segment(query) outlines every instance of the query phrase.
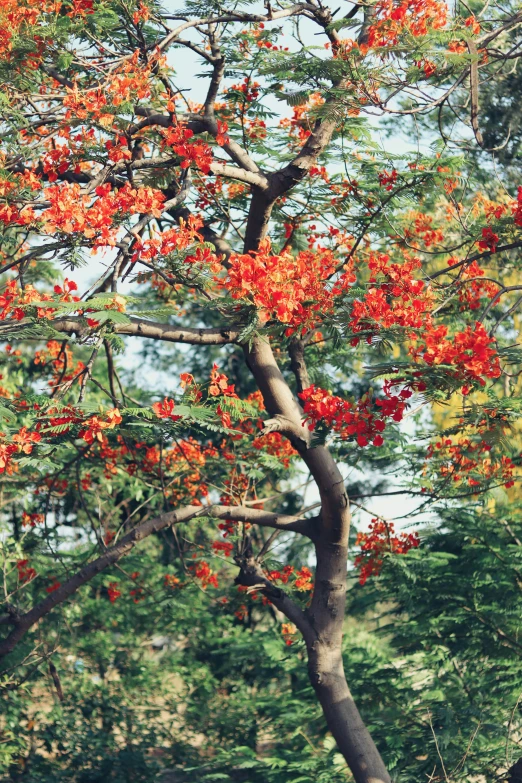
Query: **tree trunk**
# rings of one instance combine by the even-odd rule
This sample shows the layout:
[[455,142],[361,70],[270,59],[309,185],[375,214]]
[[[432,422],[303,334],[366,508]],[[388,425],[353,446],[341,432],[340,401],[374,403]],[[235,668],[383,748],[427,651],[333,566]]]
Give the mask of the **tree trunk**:
[[[317,638],[311,643],[307,643],[309,667],[309,676],[323,710],[329,728],[357,783],[391,783],[391,779],[374,742],[362,720],[346,681],[342,658],[342,647],[346,600],[347,548],[350,519],[348,503],[343,484],[335,477],[337,466],[329,471],[332,483],[328,496],[329,508],[326,514],[323,506],[323,519],[315,544],[317,561],[314,594],[307,614]],[[333,460],[327,452],[321,455],[323,461]]]
[[[357,783],[392,783],[376,747],[362,720],[348,688],[342,662],[342,643],[345,612],[348,545],[350,522],[349,501],[340,471],[328,449],[323,446],[308,448],[306,444],[306,429],[303,425],[302,412],[279,368],[268,340],[257,338],[244,347],[245,357],[263,395],[267,411],[274,416],[284,416],[288,434],[314,478],[321,498],[321,514],[310,534],[315,546],[317,559],[314,591],[310,607],[303,617],[306,628],[301,627],[308,649],[310,679],[323,709],[328,726]],[[286,614],[285,607],[280,604],[279,608]]]
[[391,779],[370,734],[364,724],[347,685],[340,651],[318,642],[308,648],[309,662],[309,676],[323,710],[328,726],[357,783],[391,783]]

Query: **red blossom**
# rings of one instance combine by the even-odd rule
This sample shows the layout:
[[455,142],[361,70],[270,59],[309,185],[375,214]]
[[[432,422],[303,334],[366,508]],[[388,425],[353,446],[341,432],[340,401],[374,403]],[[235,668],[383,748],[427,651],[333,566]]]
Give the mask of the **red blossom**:
[[[343,439],[355,438],[359,446],[364,447],[371,442],[376,446],[382,445],[383,441],[381,434],[386,427],[385,417],[397,422],[401,422],[406,406],[406,401],[412,394],[411,389],[405,386],[398,394],[391,393],[392,386],[389,382],[383,389],[385,395],[383,399],[373,399],[372,394],[366,394],[356,402],[345,400],[313,385],[304,390],[298,395],[304,403],[303,409],[308,421],[308,428],[312,429],[320,422],[338,432]],[[413,388],[420,391],[419,384],[413,384]]]
[[90,444],[96,441],[102,445],[104,441],[104,432],[108,429],[112,429],[117,425],[121,423],[122,419],[118,409],[110,409],[105,415],[104,420],[97,416],[93,416],[85,422],[84,427],[78,435],[86,442]]
[[302,251],[295,257],[289,250],[277,255],[272,254],[269,240],[261,242],[259,252],[240,255],[234,253],[229,260],[228,276],[224,284],[234,298],[251,301],[258,309],[261,320],[265,322],[272,318],[287,325],[287,336],[297,329],[306,330],[321,322],[332,309],[335,298],[353,284],[355,280],[351,267],[344,270],[335,283],[330,284],[328,280],[339,264],[332,251],[326,249]]
[[493,232],[490,226],[482,229],[482,239],[478,241],[478,245],[481,250],[490,252],[495,253],[497,245],[499,240],[499,236]]
[[118,582],[110,582],[107,591],[110,602],[113,603],[121,596],[121,591],[118,590]]
[[163,402],[157,402],[152,405],[152,409],[158,418],[167,419],[174,421],[181,419],[182,417],[174,414],[173,412],[175,407],[174,401],[166,397],[165,397]]
[[370,576],[378,575],[381,571],[384,559],[385,553],[406,554],[411,548],[416,548],[421,544],[417,533],[395,533],[394,524],[380,519],[375,518],[371,520],[368,533],[358,533],[355,544],[360,547],[361,553],[355,558],[354,565],[359,569],[360,575],[359,582],[363,586]]
[[193,572],[195,578],[200,581],[202,588],[206,589],[209,585],[218,589],[218,580],[216,575],[212,570],[206,561],[200,561],[189,566],[189,570]]
[[386,170],[378,173],[379,184],[383,187],[388,191],[391,191],[397,180],[398,173],[394,168],[390,173]]
[[37,575],[36,570],[28,565],[29,561],[28,559],[24,559],[17,561],[16,566],[18,574],[19,581],[23,584],[33,580]]
[[212,544],[213,551],[217,553],[222,552],[225,557],[231,557],[234,547],[233,543],[224,541],[214,541]]
[[281,629],[282,634],[285,639],[285,643],[287,646],[291,646],[294,640],[293,638],[297,632],[297,627],[292,623],[283,623]]
[[44,514],[40,514],[36,513],[30,514],[23,512],[22,517],[22,526],[25,527],[27,526],[34,527],[38,524],[42,524],[44,522],[45,518]]
[[[492,346],[495,340],[489,336],[481,322],[476,322],[473,327],[468,325],[464,332],[457,332],[452,339],[448,339],[448,328],[443,325],[427,330],[423,336],[425,344],[410,350],[414,357],[421,357],[423,361],[430,365],[450,365],[455,367],[455,376],[467,383],[477,382],[482,386],[486,385],[483,376],[490,378],[500,377],[501,369],[498,354]],[[469,387],[463,386],[465,391]]]
[[181,584],[180,579],[175,576],[167,573],[164,577],[164,586],[173,589],[178,588]]

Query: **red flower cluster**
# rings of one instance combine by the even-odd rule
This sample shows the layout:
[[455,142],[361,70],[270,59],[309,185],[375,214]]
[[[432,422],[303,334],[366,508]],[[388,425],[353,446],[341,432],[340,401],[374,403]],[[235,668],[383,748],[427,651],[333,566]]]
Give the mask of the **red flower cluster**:
[[[203,470],[208,460],[216,457],[218,453],[213,445],[203,446],[191,437],[183,440],[177,439],[175,445],[165,453],[165,467],[168,472],[179,474],[179,478],[174,482],[170,484],[167,493],[172,503],[184,500],[188,497],[192,503],[201,504],[200,498],[208,495],[209,490],[203,478]],[[159,450],[155,449],[155,457],[159,464]]]
[[454,442],[448,438],[429,445],[426,460],[433,460],[436,464],[436,470],[438,475],[456,483],[461,482],[466,474],[472,474],[476,476],[468,475],[467,482],[468,486],[479,486],[485,481],[495,479],[504,483],[505,488],[509,488],[514,485],[513,476],[515,466],[509,457],[502,455],[498,461],[491,456],[492,446],[484,440],[475,442],[465,436]]
[[[483,297],[493,298],[499,289],[499,284],[493,282],[489,280],[482,281],[478,279],[484,275],[484,270],[474,261],[461,272],[460,279],[463,284],[459,289],[459,301],[462,303],[461,310],[475,310],[479,308]],[[452,266],[459,261],[455,258],[450,258],[447,265]]]
[[37,68],[45,49],[41,35],[31,33],[31,29],[38,25],[39,20],[43,14],[50,13],[54,16],[59,14],[62,4],[59,0],[52,0],[48,2],[37,0],[2,0],[0,7],[0,60],[10,60],[13,43],[13,39],[20,36],[24,38],[27,42],[31,41],[36,45],[36,52],[30,52],[26,57],[26,68]]
[[[391,383],[384,387],[385,398],[374,400],[369,392],[356,402],[345,400],[313,385],[304,390],[298,395],[304,403],[303,409],[309,423],[309,428],[313,429],[319,421],[341,435],[344,440],[355,437],[359,446],[364,447],[371,441],[375,447],[383,444],[382,433],[386,427],[385,418],[390,418],[397,422],[401,421],[406,407],[406,400],[414,393],[406,387],[397,395],[391,394]],[[423,390],[417,383],[416,390]]]
[[[481,386],[486,385],[483,376],[490,378],[498,378],[501,373],[499,358],[495,350],[491,346],[495,339],[489,337],[482,323],[476,322],[473,327],[468,325],[464,332],[457,332],[452,340],[447,340],[448,328],[443,325],[427,330],[424,335],[425,345],[411,349],[410,353],[416,358],[421,357],[428,365],[451,365],[456,368],[456,377],[460,377],[468,383],[478,382]],[[464,394],[469,393],[470,387],[466,384],[462,390]]]
[[312,591],[314,586],[312,579],[312,573],[307,567],[303,567],[297,572],[295,581],[294,586],[297,590],[301,592]]
[[469,27],[474,35],[478,35],[480,33],[481,29],[480,23],[479,23],[474,15],[470,15],[464,22],[466,27]]
[[23,512],[22,517],[22,526],[25,527],[27,526],[34,527],[38,524],[43,524],[46,515],[37,513],[29,514],[27,512]]
[[155,217],[160,217],[165,196],[161,191],[150,187],[134,189],[127,182],[121,189],[112,191],[111,183],[107,183],[96,188],[97,199],[91,204],[91,197],[82,194],[79,185],[66,183],[49,187],[46,191],[46,198],[50,203],[50,207],[42,212],[39,218],[43,223],[44,232],[50,234],[60,231],[68,234],[81,233],[88,239],[95,239],[95,245],[115,245],[117,229],[112,225],[116,216],[128,214],[151,214]]
[[37,571],[33,568],[28,566],[29,561],[28,559],[25,559],[17,561],[16,566],[18,573],[18,577],[19,581],[23,584],[28,582],[32,580],[37,576]]
[[51,593],[57,590],[61,585],[62,584],[58,581],[57,581],[55,577],[52,577],[52,584],[49,585],[45,588],[47,593]]
[[354,564],[360,573],[359,582],[363,586],[369,577],[381,573],[385,553],[406,554],[411,548],[416,548],[421,544],[417,533],[410,534],[404,533],[395,534],[393,523],[375,518],[371,520],[368,533],[358,533],[355,544],[361,548],[361,553],[355,557]]
[[281,633],[285,639],[285,643],[287,646],[291,646],[294,640],[293,638],[297,632],[297,627],[292,623],[282,623]]
[[170,574],[166,574],[164,578],[164,586],[169,588],[174,589],[178,588],[181,584],[180,579],[175,576]]
[[303,142],[311,135],[314,124],[313,111],[324,103],[324,99],[320,93],[312,93],[308,101],[300,105],[292,107],[292,117],[280,120],[279,126],[283,128],[289,128],[290,137],[296,137],[299,142]]
[[[102,87],[84,90],[80,89],[77,82],[72,88],[68,88],[63,103],[67,108],[65,116],[66,122],[72,118],[95,120],[106,129],[112,128],[115,119],[114,114],[109,112],[111,102],[115,108],[126,101],[137,101],[144,98],[149,98],[151,94],[151,76],[154,70],[165,63],[164,56],[158,50],[151,52],[146,65],[140,63],[141,55],[138,49],[129,57],[121,57],[119,65],[115,68],[111,69],[109,78],[105,79]],[[74,0],[72,14],[77,9],[92,7],[92,0]]]
[[499,236],[495,233],[493,231],[490,226],[482,229],[482,239],[478,241],[478,247],[482,250],[491,252],[495,254],[497,245],[499,240]]
[[433,226],[433,217],[424,213],[416,211],[411,214],[414,219],[413,230],[407,227],[404,234],[409,238],[416,236],[421,238],[426,248],[442,243],[444,239],[444,234],[442,230]]
[[[16,280],[11,280],[6,283],[5,289],[0,295],[0,320],[6,320],[9,316],[18,321],[22,320],[26,315],[24,306],[32,305],[36,302],[50,301],[54,298],[48,294],[41,294],[30,284],[26,286],[24,290],[20,289]],[[52,308],[37,308],[37,314],[39,318],[51,318],[54,311]],[[66,280],[64,284],[70,283],[74,285],[71,281]]]
[[[10,442],[0,440],[0,474],[5,472],[10,476],[17,468],[17,464],[12,462],[13,456],[18,453],[22,453],[28,455],[33,451],[34,444],[41,440],[41,435],[37,432],[28,432],[26,427],[22,427],[17,433],[13,435]],[[5,438],[4,433],[0,433],[0,439]]]
[[181,168],[186,169],[193,163],[205,174],[209,174],[212,163],[212,151],[209,145],[199,140],[193,142],[189,140],[194,136],[194,132],[181,123],[178,123],[168,128],[164,135],[165,144],[171,147],[177,155],[182,157]]
[[280,460],[284,467],[289,468],[292,458],[297,455],[297,451],[293,448],[287,438],[277,432],[273,432],[258,436],[252,442],[252,448],[265,451],[268,454],[276,457]]
[[332,251],[325,249],[302,251],[294,257],[289,251],[272,256],[269,240],[265,240],[261,245],[259,252],[240,255],[234,253],[230,258],[230,267],[224,285],[231,293],[233,298],[250,300],[258,309],[261,320],[265,322],[272,318],[288,326],[286,334],[290,335],[300,327],[303,332],[322,320],[324,315],[331,311],[334,298],[354,282],[355,278],[351,270],[346,270],[332,287],[328,285],[328,279],[333,275],[338,264]]
[[231,93],[236,92],[241,93],[241,100],[247,103],[250,103],[257,99],[259,95],[259,89],[261,85],[257,82],[252,82],[248,76],[244,78],[243,83],[231,85],[225,92],[232,98],[234,97]]
[[140,258],[144,260],[150,260],[159,255],[163,256],[167,256],[174,252],[182,251],[186,249],[195,242],[202,242],[202,237],[198,232],[202,225],[201,219],[195,216],[190,216],[187,223],[182,219],[180,219],[179,227],[168,229],[158,234],[154,234],[151,238],[143,241],[137,240],[133,247],[135,252],[132,257],[133,262]]
[[175,405],[174,401],[166,397],[165,397],[163,402],[157,402],[152,405],[152,409],[158,418],[167,419],[167,418],[173,421],[177,421],[183,417],[174,414]]
[[368,36],[368,47],[396,46],[402,33],[408,32],[415,36],[422,36],[427,34],[428,28],[441,29],[447,24],[448,8],[445,2],[435,0],[386,0],[380,0],[375,6],[375,17],[377,21],[370,26]]
[[513,211],[515,225],[522,227],[522,186],[519,186],[517,193],[517,201]]
[[216,588],[219,586],[217,576],[212,570],[206,561],[200,561],[190,566],[189,565],[189,570],[193,573],[195,578],[200,581],[202,588],[205,590],[209,585]]
[[78,435],[87,443],[91,444],[96,441],[103,444],[104,438],[103,432],[108,429],[113,429],[116,425],[121,423],[122,419],[118,409],[110,409],[105,415],[105,419],[101,419],[97,416],[93,416],[85,422],[84,427]]
[[226,538],[227,537],[234,534],[236,529],[237,523],[232,520],[227,519],[223,522],[218,524],[218,528],[222,531],[222,535]]
[[295,570],[293,566],[289,565],[285,565],[282,571],[274,570],[266,573],[267,578],[271,581],[276,582],[280,581],[283,584],[287,584],[290,578],[293,574]]
[[118,582],[110,582],[107,591],[110,602],[113,603],[121,596],[121,591],[118,590]]
[[222,552],[225,557],[230,557],[232,554],[235,545],[231,542],[223,541],[214,541],[212,544],[212,548],[214,552],[218,553]]
[[217,364],[214,364],[210,374],[210,378],[209,395],[215,397],[220,396],[237,398],[237,394],[235,392],[235,387],[233,384],[229,384],[228,378],[224,373],[219,373]]
[[388,191],[392,191],[395,184],[397,180],[398,173],[394,168],[390,173],[386,170],[378,173],[379,184],[383,187]]
[[424,282],[413,277],[413,272],[421,267],[421,261],[416,258],[402,264],[390,263],[389,255],[372,253],[367,262],[371,274],[369,282],[376,283],[379,275],[384,278],[380,284],[369,288],[364,300],[354,302],[349,326],[355,333],[379,327],[390,328],[394,326],[420,328],[425,324],[427,314],[433,305],[435,299],[431,288],[425,286]]
[[299,592],[305,592],[313,590],[314,585],[312,581],[312,572],[306,567],[302,567],[297,573],[292,565],[286,565],[281,571],[275,570],[266,573],[267,578],[272,582],[280,582],[283,584],[288,584],[291,576],[295,577],[293,585]]

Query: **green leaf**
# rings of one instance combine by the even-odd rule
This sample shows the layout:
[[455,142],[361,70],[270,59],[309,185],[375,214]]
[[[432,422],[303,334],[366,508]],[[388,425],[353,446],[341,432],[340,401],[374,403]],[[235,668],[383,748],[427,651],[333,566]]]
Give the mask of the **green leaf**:
[[17,423],[17,418],[15,414],[9,409],[5,407],[0,405],[0,420],[6,421],[9,425],[13,425]]

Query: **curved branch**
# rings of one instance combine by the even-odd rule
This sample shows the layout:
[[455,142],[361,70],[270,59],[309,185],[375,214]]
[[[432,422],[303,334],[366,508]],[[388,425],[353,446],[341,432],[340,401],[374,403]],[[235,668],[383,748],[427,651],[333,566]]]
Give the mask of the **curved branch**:
[[426,276],[426,280],[432,280],[442,275],[451,273],[454,270],[465,265],[471,264],[474,261],[479,261],[490,257],[501,252],[522,247],[522,240],[499,246],[493,251],[486,251],[486,252],[473,255],[458,262],[449,267],[444,268]]
[[[255,184],[263,188],[267,186],[268,182],[257,165],[251,158],[243,147],[231,139],[221,147],[236,164],[246,171],[260,175],[258,181],[249,180],[249,184]],[[145,118],[128,129],[129,134],[133,135],[148,127],[156,126],[168,128],[173,125],[172,115],[160,113],[154,110],[136,106],[134,110],[136,115]],[[206,115],[194,114],[188,114],[180,116],[179,120],[196,134],[208,132],[215,138],[218,134],[218,125],[212,113]],[[236,176],[229,172],[225,176]]]
[[[304,12],[315,13],[317,9],[314,5],[307,3],[299,3],[292,6],[274,12],[271,9],[268,14],[252,14],[236,11],[236,12],[213,17],[204,17],[185,21],[175,29],[170,31],[159,43],[151,44],[149,48],[152,50],[157,48],[164,51],[170,44],[176,41],[181,33],[190,28],[226,22],[267,22],[300,14]],[[177,17],[167,17],[175,19]]]
[[317,635],[306,614],[284,591],[269,580],[260,565],[250,552],[235,558],[236,562],[240,568],[240,572],[234,583],[245,586],[256,587],[296,626],[301,633],[307,645],[312,645],[317,640]]
[[[122,324],[114,324],[114,332],[121,335],[135,336],[164,341],[197,345],[223,345],[236,342],[241,331],[239,327],[229,328],[182,328],[163,323],[130,317],[130,323]],[[83,318],[70,317],[53,321],[49,324],[57,331],[68,334],[75,334],[82,336],[91,332]]]
[[268,179],[263,175],[244,169],[222,163],[221,161],[215,160],[210,167],[211,172],[215,175],[238,180],[250,185],[257,187],[263,190],[267,189],[269,185]]
[[83,585],[128,554],[138,543],[152,534],[199,516],[208,516],[219,519],[231,519],[298,533],[308,536],[312,536],[315,518],[306,519],[242,506],[190,506],[158,516],[139,525],[128,533],[116,544],[95,560],[87,564],[33,608],[24,614],[10,613],[7,621],[15,626],[10,634],[0,643],[0,659],[12,652],[16,645],[23,637],[38,621],[71,596]]

